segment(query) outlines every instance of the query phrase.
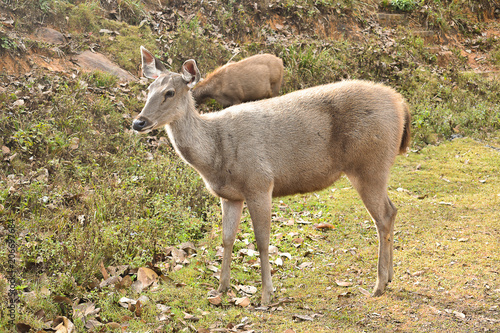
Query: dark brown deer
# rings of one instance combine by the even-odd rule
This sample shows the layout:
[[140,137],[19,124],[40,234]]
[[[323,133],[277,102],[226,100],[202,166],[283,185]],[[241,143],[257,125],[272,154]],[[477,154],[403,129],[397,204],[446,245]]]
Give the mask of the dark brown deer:
[[244,102],[258,100],[278,96],[282,82],[284,69],[282,60],[274,55],[268,54],[259,54],[244,59],[238,62],[229,63],[217,69],[208,75],[205,79],[198,82],[192,91],[193,96],[197,104],[203,103],[209,99],[214,99],[224,107],[226,107]]
[[197,82],[200,75],[194,60],[186,60],[180,74],[169,72],[151,53],[141,47],[144,76],[155,80],[150,86],[145,106],[133,123],[133,129],[141,133],[164,126],[175,150],[184,160],[199,172],[210,192],[221,198],[224,250],[219,291],[230,289],[230,264],[233,247],[244,203],[246,202],[252,221],[261,262],[262,286],[262,304],[269,303],[273,290],[268,253],[269,245],[272,197],[317,191],[329,186],[345,173],[360,195],[377,228],[379,241],[377,279],[373,292],[374,297],[381,295],[393,276],[393,229],[397,210],[388,197],[387,186],[390,168],[398,153],[406,152],[410,139],[410,116],[408,107],[402,96],[387,86],[364,81],[346,81],[300,90],[279,97],[237,105],[218,112],[199,115],[189,88]]

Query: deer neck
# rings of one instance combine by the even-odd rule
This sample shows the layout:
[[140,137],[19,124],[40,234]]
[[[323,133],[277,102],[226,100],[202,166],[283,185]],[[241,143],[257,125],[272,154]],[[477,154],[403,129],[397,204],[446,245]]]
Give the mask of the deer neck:
[[191,101],[183,116],[166,126],[167,133],[172,144],[176,152],[188,163],[201,172],[205,170],[209,172],[211,168],[210,165],[211,155],[213,155],[214,145],[210,135],[211,129],[208,125],[205,119],[203,119],[194,107],[194,101]]

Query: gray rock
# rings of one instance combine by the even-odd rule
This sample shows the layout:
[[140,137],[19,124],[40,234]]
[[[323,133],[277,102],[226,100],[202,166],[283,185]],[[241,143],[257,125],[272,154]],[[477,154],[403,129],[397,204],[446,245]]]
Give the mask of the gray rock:
[[65,44],[67,41],[65,36],[61,33],[60,32],[50,28],[44,27],[37,29],[35,33],[37,39],[47,43],[60,45],[61,44]]
[[133,81],[138,79],[129,72],[121,68],[116,64],[109,60],[107,57],[100,53],[94,53],[90,51],[84,51],[84,52],[72,58],[83,70],[87,71],[91,71],[98,70],[109,73],[118,77],[122,81]]

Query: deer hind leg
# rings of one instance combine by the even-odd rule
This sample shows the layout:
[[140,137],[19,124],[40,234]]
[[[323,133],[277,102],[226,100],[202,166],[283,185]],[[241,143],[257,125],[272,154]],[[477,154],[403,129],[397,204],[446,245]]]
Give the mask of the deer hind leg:
[[273,82],[271,85],[271,96],[269,97],[275,97],[279,95],[279,93],[281,86],[281,81],[277,82]]
[[232,258],[232,253],[233,247],[240,221],[243,205],[243,201],[234,201],[223,199],[221,199],[223,232],[223,258],[221,270],[220,281],[218,291],[223,292],[230,289],[230,266]]
[[383,177],[379,177],[365,173],[361,173],[361,175],[348,175],[349,179],[360,195],[368,211],[375,223],[377,230],[379,243],[378,256],[377,279],[372,296],[378,296],[382,295],[387,284],[392,281],[393,275],[393,246],[394,224],[397,210],[390,200],[387,194],[387,176]]
[[273,287],[270,268],[269,255],[269,245],[270,233],[271,215],[272,195],[270,191],[267,193],[263,193],[251,199],[247,199],[247,206],[251,216],[255,236],[260,257],[262,282],[262,296],[261,300],[262,304],[268,304],[271,298],[273,291]]

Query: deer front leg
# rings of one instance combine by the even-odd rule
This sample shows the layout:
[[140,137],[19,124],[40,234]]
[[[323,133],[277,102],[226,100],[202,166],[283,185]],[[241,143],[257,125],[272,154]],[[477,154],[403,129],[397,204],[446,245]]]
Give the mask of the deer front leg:
[[270,233],[271,215],[272,195],[270,190],[270,192],[259,195],[250,200],[247,199],[247,206],[250,213],[253,225],[255,236],[260,257],[262,282],[262,295],[261,302],[263,305],[269,303],[273,292],[273,286],[272,282],[269,258],[269,245]]
[[223,237],[223,258],[221,270],[220,281],[218,291],[223,292],[230,289],[230,266],[232,258],[232,253],[233,247],[240,221],[243,205],[243,201],[234,201],[223,199],[221,199],[222,215]]

